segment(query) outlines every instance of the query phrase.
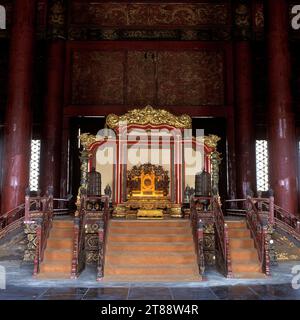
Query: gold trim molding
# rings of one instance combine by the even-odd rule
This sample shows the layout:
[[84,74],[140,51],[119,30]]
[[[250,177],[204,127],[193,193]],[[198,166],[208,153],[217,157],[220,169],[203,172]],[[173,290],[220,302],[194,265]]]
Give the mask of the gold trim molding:
[[169,125],[176,128],[184,129],[188,129],[192,127],[192,121],[191,117],[185,114],[180,116],[176,116],[167,111],[163,109],[155,109],[149,105],[142,109],[134,109],[121,116],[118,116],[114,114],[107,115],[106,123],[109,128],[113,129],[117,128],[120,124],[125,123],[128,125],[134,124],[139,125],[145,125],[149,124],[156,125]]

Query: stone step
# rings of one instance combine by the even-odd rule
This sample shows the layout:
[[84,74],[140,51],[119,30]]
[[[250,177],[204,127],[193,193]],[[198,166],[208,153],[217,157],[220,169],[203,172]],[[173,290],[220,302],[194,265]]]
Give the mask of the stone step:
[[[105,264],[105,276],[114,275],[150,275],[148,276],[155,275],[179,275],[192,276],[198,274],[198,270],[196,264],[188,264],[180,266],[176,266],[172,265],[164,266],[153,264],[145,266],[136,266],[135,264],[131,265],[130,264],[126,265],[118,265],[117,269],[115,265],[111,266],[110,264]],[[116,280],[119,278],[115,278]]]
[[110,241],[129,242],[162,242],[160,243],[167,242],[185,242],[185,241],[190,243],[192,238],[192,234],[181,234],[183,235],[177,234],[115,234],[110,232],[108,236],[108,244]]
[[45,250],[44,259],[44,261],[49,260],[57,261],[58,260],[67,260],[71,261],[73,254],[73,253],[72,249],[53,249],[49,248]]
[[228,229],[234,229],[247,228],[247,224],[246,221],[242,220],[243,221],[237,220],[239,221],[233,221],[227,220],[225,221],[228,227]]
[[187,220],[181,220],[175,219],[173,220],[158,220],[160,221],[154,220],[110,220],[109,224],[111,228],[112,227],[127,227],[125,226],[134,227],[178,227],[189,226],[191,221]]
[[252,238],[248,237],[244,237],[246,238],[230,238],[229,240],[230,244],[230,248],[232,249],[241,248],[253,248],[254,246],[254,244]]
[[141,281],[172,281],[178,281],[179,277],[186,279],[181,281],[200,281],[201,279],[196,261],[197,261],[190,222],[189,220],[127,220],[111,220],[109,223],[105,262],[104,273],[104,278],[113,281],[136,281],[137,278]]
[[142,226],[144,227],[138,226],[132,227],[128,226],[122,227],[111,226],[109,230],[115,234],[144,234],[180,234],[189,233],[191,229],[190,228],[189,226],[175,227],[171,226],[167,228],[163,227],[148,227]]
[[145,242],[133,243],[115,242],[111,241],[107,243],[107,252],[112,251],[135,252],[190,252],[194,252],[195,248],[194,243],[192,241],[188,242],[175,242],[169,243]]
[[54,238],[50,237],[47,242],[47,245],[46,252],[48,248],[53,249],[72,249],[73,247],[73,239],[69,238],[63,239],[65,238]]
[[[156,282],[160,283],[165,282],[175,283],[182,282],[195,282],[202,281],[202,276],[199,275],[201,274],[185,275],[180,275],[177,274],[173,275],[118,275],[117,280],[119,282]],[[103,279],[103,282],[112,282],[116,281],[116,276],[114,275],[105,275]]]
[[40,269],[40,273],[54,272],[63,273],[71,273],[71,261],[67,260],[61,261],[52,261],[48,260],[50,261],[44,261],[41,265]]
[[53,226],[53,228],[69,228],[69,229],[73,228],[74,224],[75,223],[71,220],[54,220],[52,224]]
[[233,274],[238,273],[259,272],[263,271],[261,269],[261,266],[256,262],[245,262],[241,261],[237,262],[238,261],[232,261],[232,268]]
[[116,251],[106,254],[105,262],[111,265],[116,265],[118,268],[124,264],[134,264],[137,266],[145,265],[146,266],[150,264],[163,265],[167,265],[174,264],[178,265],[187,264],[191,264],[196,261],[196,257],[194,253],[164,253],[163,255],[160,253],[153,253],[149,252],[143,253],[127,253]]
[[37,279],[46,279],[57,280],[66,279],[70,279],[71,272],[42,272],[37,275]]
[[250,249],[236,249],[231,251],[231,256],[232,260],[257,260],[258,258],[258,254],[256,249],[248,248]]
[[62,237],[60,238],[69,237],[73,237],[74,233],[74,232],[73,228],[62,228],[58,227],[60,228],[52,228],[50,232],[50,237],[55,237],[57,238]]
[[264,279],[268,277],[264,274],[265,273],[260,272],[235,272],[234,274],[234,278],[243,279]]
[[234,228],[233,229],[229,229],[228,233],[230,238],[241,238],[250,237],[250,231],[248,229]]

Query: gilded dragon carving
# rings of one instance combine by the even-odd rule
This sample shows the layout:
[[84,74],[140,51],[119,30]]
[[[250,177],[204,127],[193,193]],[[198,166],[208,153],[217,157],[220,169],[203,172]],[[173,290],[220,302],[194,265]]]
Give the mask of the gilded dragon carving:
[[163,109],[155,109],[151,106],[147,106],[143,109],[135,109],[131,110],[127,113],[121,116],[116,116],[118,115],[112,114],[108,115],[106,122],[107,126],[113,129],[117,128],[120,124],[125,123],[128,125],[134,124],[139,125],[145,125],[149,124],[154,125],[161,125],[165,124],[176,128],[187,129],[192,127],[192,122],[191,117],[185,114],[180,116],[176,116],[167,111]]

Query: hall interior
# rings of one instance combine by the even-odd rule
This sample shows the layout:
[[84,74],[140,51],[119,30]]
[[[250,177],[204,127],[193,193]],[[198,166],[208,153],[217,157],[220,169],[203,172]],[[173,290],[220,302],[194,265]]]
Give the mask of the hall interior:
[[[293,1],[275,0],[158,1],[16,0],[0,0],[0,5],[7,14],[7,28],[0,30],[0,170],[0,257],[15,257],[20,263],[29,265],[36,279],[71,278],[78,280],[90,266],[96,281],[205,281],[208,270],[213,269],[226,278],[265,279],[282,263],[296,263],[299,259],[300,223],[299,216],[300,132],[299,119],[300,94],[299,33],[291,25]],[[195,160],[195,165],[189,166],[191,158]],[[147,155],[152,148],[153,158]]]

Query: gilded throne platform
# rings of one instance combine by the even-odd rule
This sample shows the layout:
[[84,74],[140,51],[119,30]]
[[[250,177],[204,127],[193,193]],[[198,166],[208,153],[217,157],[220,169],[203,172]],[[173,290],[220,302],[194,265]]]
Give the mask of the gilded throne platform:
[[170,217],[178,218],[182,216],[188,202],[185,196],[186,187],[194,185],[195,174],[202,169],[211,174],[211,182],[214,189],[218,190],[220,153],[215,149],[220,138],[214,135],[195,137],[189,134],[185,135],[185,130],[192,130],[192,119],[186,114],[177,116],[163,109],[156,109],[150,106],[140,109],[133,109],[122,115],[110,114],[106,120],[106,127],[110,130],[104,130],[96,136],[86,133],[82,134],[80,138],[83,148],[81,152],[81,188],[86,188],[88,172],[93,167],[102,174],[103,184],[109,186],[111,191],[109,196],[113,210],[113,216],[117,218],[141,218],[160,219]]

